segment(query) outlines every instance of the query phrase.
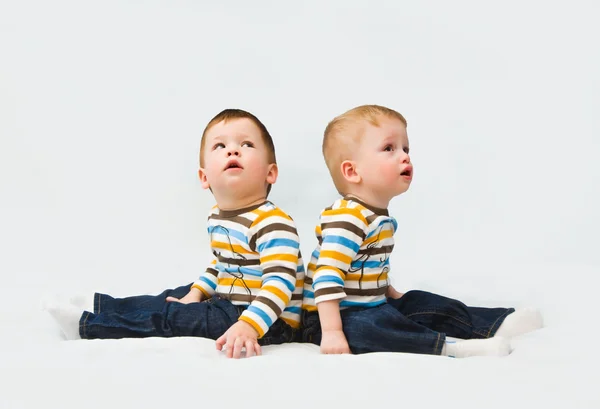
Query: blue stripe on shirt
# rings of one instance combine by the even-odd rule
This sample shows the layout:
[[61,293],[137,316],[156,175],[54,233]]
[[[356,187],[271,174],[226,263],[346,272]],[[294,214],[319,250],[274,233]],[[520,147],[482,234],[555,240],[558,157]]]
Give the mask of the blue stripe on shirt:
[[[248,240],[246,235],[239,231],[231,228],[226,228],[220,225],[213,226],[209,226],[208,231],[209,235],[214,234],[218,234],[231,237],[229,238],[235,238],[240,241],[244,243],[248,244]],[[211,239],[215,239],[212,236]]]
[[328,243],[338,244],[350,249],[355,252],[358,252],[360,248],[360,245],[353,241],[349,239],[342,236],[334,235],[328,235],[323,238],[323,244]]
[[344,285],[344,281],[338,276],[330,275],[322,275],[317,278],[317,279],[313,281],[313,289],[316,284],[327,282],[333,282],[337,284]]
[[269,249],[275,247],[290,247],[295,249],[299,249],[299,242],[291,239],[279,238],[277,239],[273,239],[262,243],[257,246],[257,251],[261,252],[266,249]]
[[364,262],[359,260],[357,261],[353,261],[351,264],[351,268],[358,269],[362,267],[367,268],[376,268],[383,267],[387,265],[389,265],[389,259],[386,260],[382,262],[380,261],[364,261]]
[[255,306],[251,305],[249,305],[247,309],[247,310],[252,312],[259,316],[265,323],[267,327],[271,326],[273,321],[271,319],[267,313],[266,313],[261,309]]
[[268,282],[274,280],[284,283],[289,290],[293,292],[295,289],[295,283],[293,283],[293,284],[288,281],[276,276],[269,276],[262,281],[262,285],[264,285]]
[[203,275],[199,280],[207,284],[214,290],[216,290],[216,286],[218,285],[205,277]]
[[343,300],[339,302],[340,307],[364,307],[369,308],[381,305],[387,302],[384,298],[383,300],[370,302],[357,302],[347,301]]

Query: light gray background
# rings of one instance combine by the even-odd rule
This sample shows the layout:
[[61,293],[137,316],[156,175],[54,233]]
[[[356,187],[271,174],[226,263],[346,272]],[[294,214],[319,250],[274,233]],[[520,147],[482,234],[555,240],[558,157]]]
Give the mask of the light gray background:
[[[321,136],[329,119],[358,104],[375,103],[392,107],[406,116],[415,176],[411,190],[394,200],[389,208],[400,222],[391,274],[398,289],[427,288],[479,304],[532,305],[544,308],[546,323],[569,339],[567,328],[583,329],[593,309],[600,264],[598,215],[600,70],[598,3],[591,1],[553,2],[531,1],[309,1],[305,2],[61,1],[0,1],[0,255],[2,324],[14,338],[32,342],[55,329],[39,311],[39,299],[49,293],[100,290],[122,295],[152,292],[193,281],[210,258],[204,222],[214,198],[202,189],[196,175],[199,140],[207,120],[226,107],[244,108],[261,118],[274,136],[281,174],[270,198],[297,220],[305,258],[312,252],[317,214],[337,197],[320,153]],[[556,339],[543,339],[550,357],[559,349]]]

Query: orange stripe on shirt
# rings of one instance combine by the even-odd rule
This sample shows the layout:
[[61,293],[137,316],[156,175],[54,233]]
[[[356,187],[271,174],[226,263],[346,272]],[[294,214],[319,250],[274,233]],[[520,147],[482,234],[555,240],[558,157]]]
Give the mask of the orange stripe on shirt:
[[352,261],[352,257],[344,254],[337,251],[331,250],[322,250],[320,253],[319,259],[324,258],[331,258],[337,260],[346,264],[350,264]]

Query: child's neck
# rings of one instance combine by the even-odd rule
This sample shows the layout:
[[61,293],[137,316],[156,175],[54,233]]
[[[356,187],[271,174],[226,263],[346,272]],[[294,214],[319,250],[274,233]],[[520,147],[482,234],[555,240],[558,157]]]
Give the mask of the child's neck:
[[391,199],[387,199],[374,196],[376,195],[369,194],[365,192],[349,192],[344,195],[346,197],[353,197],[373,207],[383,209],[387,209],[389,205]]
[[225,211],[229,211],[242,209],[254,206],[262,203],[266,201],[265,195],[260,197],[228,198],[216,198],[218,208]]

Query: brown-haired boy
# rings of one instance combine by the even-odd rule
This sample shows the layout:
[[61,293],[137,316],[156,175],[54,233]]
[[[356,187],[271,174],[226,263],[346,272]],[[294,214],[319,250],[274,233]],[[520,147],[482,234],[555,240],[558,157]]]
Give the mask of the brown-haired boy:
[[294,340],[300,321],[304,271],[296,228],[292,218],[266,198],[278,175],[274,146],[271,136],[262,122],[249,112],[236,109],[227,109],[216,115],[206,126],[201,139],[199,175],[203,188],[210,189],[217,203],[211,210],[207,223],[214,258],[197,282],[154,296],[147,295],[117,299],[105,294],[95,293],[93,312],[82,311],[73,306],[49,306],[48,310],[54,316],[69,339],[194,336],[215,339],[218,350],[226,349],[228,357],[240,357],[243,348],[247,356],[261,353],[260,345],[277,344]]

